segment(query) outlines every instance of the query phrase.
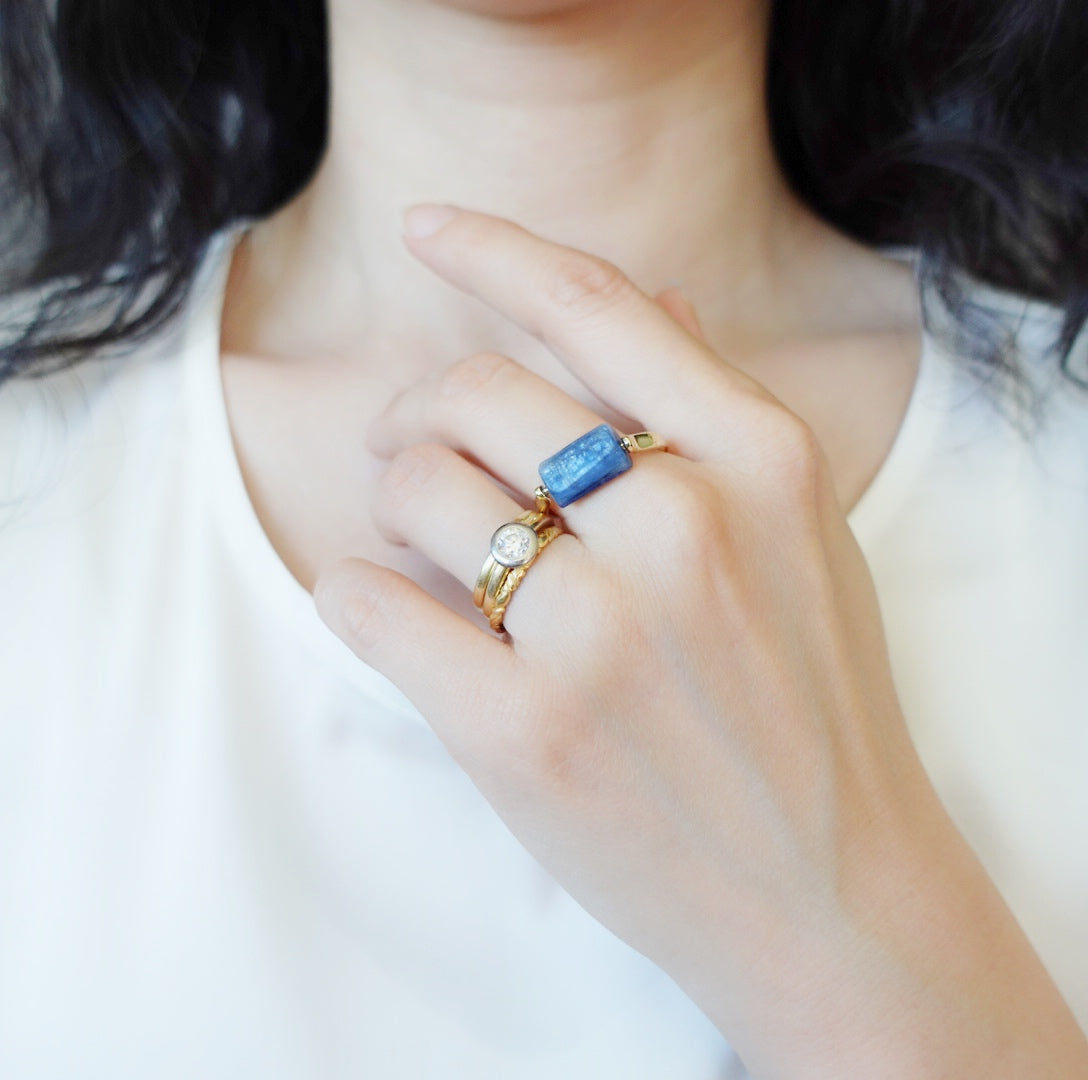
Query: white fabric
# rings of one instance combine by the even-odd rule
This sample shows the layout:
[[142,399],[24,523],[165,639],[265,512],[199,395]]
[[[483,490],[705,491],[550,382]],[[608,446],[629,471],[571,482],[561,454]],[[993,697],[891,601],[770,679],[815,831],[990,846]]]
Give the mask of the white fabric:
[[[0,1076],[14,1080],[437,1078],[444,1080],[709,1080],[744,1075],[723,1041],[666,977],[586,916],[521,850],[395,687],[357,661],[323,625],[259,528],[232,449],[217,367],[221,254],[182,335],[136,356],[0,389]],[[908,414],[888,462],[851,518],[878,582],[899,691],[918,745],[948,807],[992,873],[1076,1011],[1088,1023],[1088,548],[1088,405],[1064,388],[1049,404],[1048,425],[1029,443],[996,416],[983,392],[928,341]]]

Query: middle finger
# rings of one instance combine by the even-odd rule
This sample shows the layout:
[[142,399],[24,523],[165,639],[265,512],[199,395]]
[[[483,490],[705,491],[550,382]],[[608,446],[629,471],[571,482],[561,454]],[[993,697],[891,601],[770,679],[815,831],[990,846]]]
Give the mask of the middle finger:
[[[546,380],[508,358],[494,354],[480,354],[457,363],[438,378],[426,380],[399,394],[372,426],[368,438],[372,451],[389,458],[418,443],[441,443],[469,458],[511,489],[528,496],[540,482],[538,463],[602,422],[600,416]],[[569,504],[562,513],[574,530],[588,540],[596,530],[613,534],[616,523],[592,512],[591,500]]]

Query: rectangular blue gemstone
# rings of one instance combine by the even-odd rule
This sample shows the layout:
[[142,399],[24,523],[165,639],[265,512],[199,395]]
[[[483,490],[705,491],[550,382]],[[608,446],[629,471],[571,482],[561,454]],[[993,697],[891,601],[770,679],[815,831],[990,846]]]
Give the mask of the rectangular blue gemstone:
[[584,435],[541,463],[539,469],[541,479],[558,506],[563,507],[580,498],[631,468],[631,458],[623,449],[616,434],[608,424],[602,424]]

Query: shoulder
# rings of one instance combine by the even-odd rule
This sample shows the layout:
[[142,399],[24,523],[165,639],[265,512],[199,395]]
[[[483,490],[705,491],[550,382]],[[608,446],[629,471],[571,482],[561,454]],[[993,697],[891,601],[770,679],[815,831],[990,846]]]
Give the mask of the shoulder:
[[72,367],[42,377],[13,380],[0,388],[0,531],[42,514],[70,515],[104,498],[132,457],[150,454],[168,433],[167,418],[179,395],[179,367],[157,350],[143,349],[122,358],[86,360]]
[[947,403],[952,449],[974,445],[1006,446],[1026,463],[1021,479],[1038,483],[1054,475],[1055,467],[1069,476],[1070,467],[1077,472],[1079,485],[1088,492],[1088,385],[1083,374],[1088,371],[1088,333],[1081,333],[1063,360],[1058,346],[1063,326],[1063,313],[1053,306],[1010,293],[980,287],[969,298],[968,320],[974,315],[988,323],[989,333],[1003,344],[1003,352],[990,362],[975,360],[969,342],[940,312],[931,320],[930,345],[936,361],[949,369]]

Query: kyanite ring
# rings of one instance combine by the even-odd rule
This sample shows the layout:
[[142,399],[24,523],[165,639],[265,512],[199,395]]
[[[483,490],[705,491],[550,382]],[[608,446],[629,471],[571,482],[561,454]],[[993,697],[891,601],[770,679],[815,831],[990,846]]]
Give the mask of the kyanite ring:
[[641,432],[631,435],[619,435],[607,424],[601,424],[565,447],[541,463],[539,469],[542,485],[536,492],[541,500],[551,499],[558,507],[564,507],[588,494],[632,467],[631,455],[640,451],[666,449],[665,441],[652,432]]

